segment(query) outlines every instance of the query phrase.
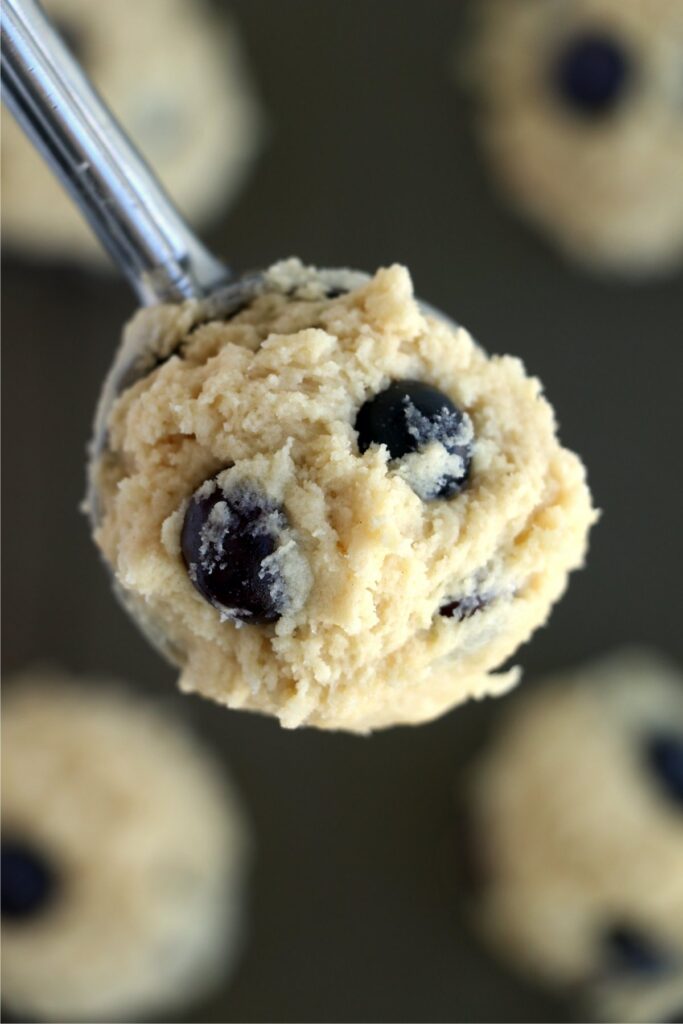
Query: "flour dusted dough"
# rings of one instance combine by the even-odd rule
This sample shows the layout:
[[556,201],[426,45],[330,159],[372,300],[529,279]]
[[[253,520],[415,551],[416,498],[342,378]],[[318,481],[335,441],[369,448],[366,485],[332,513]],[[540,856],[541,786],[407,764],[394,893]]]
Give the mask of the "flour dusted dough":
[[[110,419],[108,449],[92,470],[99,488],[97,541],[125,593],[146,621],[169,638],[185,690],[197,691],[227,705],[275,714],[287,728],[302,725],[359,731],[431,719],[468,698],[500,693],[512,685],[518,673],[491,674],[545,619],[566,586],[568,572],[583,562],[587,531],[594,518],[581,461],[558,444],[552,409],[515,357],[488,357],[465,330],[426,311],[414,299],[409,272],[400,266],[379,270],[372,279],[345,271],[315,271],[292,259],[272,267],[252,305],[227,321],[204,322],[201,303],[139,311],[126,330],[125,346],[145,340],[170,358],[119,396]],[[229,622],[196,591],[181,558],[180,534],[190,498],[201,484],[223,470],[227,477],[257,488],[286,510],[299,561],[289,574],[290,607],[273,626]],[[354,423],[361,405],[396,379],[432,382],[468,415],[474,434],[471,474],[462,494],[426,502],[418,496],[426,475],[407,459],[392,463],[384,446],[373,445],[361,455]],[[436,444],[424,453],[435,475],[448,468]],[[455,601],[459,611],[448,618],[438,610]]]
[[7,682],[3,698],[2,733],[2,854],[11,840],[23,842],[45,858],[59,879],[55,897],[32,916],[17,920],[2,917],[2,998],[13,1011],[30,1020],[133,1019],[184,1003],[231,969],[240,944],[240,922],[247,835],[234,793],[210,756],[173,719],[146,700],[89,678],[79,681],[41,669]]
[[[215,217],[240,188],[259,142],[261,132],[260,115],[246,71],[237,33],[223,14],[214,17],[202,0],[46,0],[46,9],[73,44],[78,59],[124,127],[190,221],[198,226]],[[3,241],[6,247],[34,255],[90,261],[103,257],[99,242],[9,113],[2,108],[2,137]]]
[[[571,256],[588,265],[627,274],[643,274],[663,270],[683,258],[683,76],[683,4],[678,0],[487,0],[476,4],[470,49],[458,52],[458,62],[479,104],[478,128],[495,178],[517,207],[555,238]],[[631,74],[622,96],[611,111],[593,118],[579,115],[558,97],[551,85],[552,67],[563,47],[581,33],[595,31],[608,36],[626,53]]]
[[[471,792],[475,847],[481,852],[485,882],[474,903],[474,920],[505,957],[547,982],[585,990],[598,1020],[666,1020],[683,1006],[683,804],[666,790],[648,758],[647,747],[656,735],[676,736],[683,750],[683,676],[677,668],[652,652],[627,650],[543,684],[513,705],[493,745],[476,768]],[[609,968],[613,956],[608,937],[613,929],[626,930],[659,953],[668,966],[662,969]]]

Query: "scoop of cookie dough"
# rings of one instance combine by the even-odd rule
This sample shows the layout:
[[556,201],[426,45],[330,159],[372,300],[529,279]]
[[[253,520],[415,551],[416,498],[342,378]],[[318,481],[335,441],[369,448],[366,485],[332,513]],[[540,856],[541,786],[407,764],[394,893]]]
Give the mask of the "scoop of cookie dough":
[[25,1020],[135,1020],[186,1003],[231,970],[239,947],[246,832],[237,800],[224,774],[190,734],[158,707],[115,686],[104,686],[90,678],[78,682],[55,672],[33,671],[7,683],[2,719],[2,1001]]
[[478,103],[478,128],[493,174],[510,199],[574,258],[587,265],[624,274],[645,274],[665,270],[683,258],[683,75],[683,5],[677,0],[644,0],[635,4],[614,0],[489,0],[476,4],[468,49],[459,52],[457,61]]
[[[261,136],[261,118],[246,69],[237,32],[224,14],[214,16],[202,0],[145,0],[141,3],[123,3],[113,0],[46,0],[45,7],[77,59],[189,220],[199,226],[214,218],[240,189]],[[2,111],[3,245],[28,255],[105,262],[101,247],[80,214],[4,107]]]
[[226,319],[209,319],[201,303],[159,307],[138,312],[125,332],[124,346],[152,343],[162,363],[119,396],[108,423],[108,448],[92,468],[98,500],[96,539],[126,597],[182,667],[181,686],[228,705],[277,715],[283,725],[366,731],[391,724],[422,722],[469,698],[499,693],[512,686],[517,673],[491,674],[541,624],[565,588],[569,571],[582,563],[593,512],[581,462],[558,444],[552,409],[516,358],[487,356],[465,330],[422,308],[414,298],[409,273],[400,266],[379,270],[372,279],[346,271],[317,271],[291,259],[270,268],[250,305]]
[[470,849],[478,857],[480,884],[474,894],[473,919],[504,957],[543,981],[585,993],[597,1020],[670,1020],[683,1002],[683,676],[676,667],[650,651],[623,651],[544,684],[514,705],[491,748],[476,767],[470,793]]

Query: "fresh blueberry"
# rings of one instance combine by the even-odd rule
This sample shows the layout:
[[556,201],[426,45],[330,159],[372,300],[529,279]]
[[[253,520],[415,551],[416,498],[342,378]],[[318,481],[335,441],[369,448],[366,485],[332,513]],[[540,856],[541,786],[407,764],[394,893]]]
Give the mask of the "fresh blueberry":
[[285,514],[271,499],[254,489],[239,487],[226,492],[218,485],[206,496],[196,491],[186,512],[181,533],[181,550],[189,576],[197,590],[227,618],[252,623],[268,623],[276,621],[283,612],[286,601],[286,587],[280,573],[269,557],[276,551],[281,533],[287,524]]
[[46,859],[30,844],[9,838],[2,841],[1,852],[1,911],[3,919],[17,920],[32,917],[40,913],[52,898],[56,889],[56,876]]
[[666,795],[677,803],[683,808],[683,734],[662,731],[650,737],[646,744],[646,759],[649,767]]
[[475,594],[470,596],[466,596],[458,600],[450,601],[440,607],[439,611],[440,615],[449,618],[453,618],[458,622],[471,617],[484,608],[490,603],[490,599],[487,595]]
[[614,972],[636,974],[657,974],[667,971],[671,964],[670,959],[663,950],[641,933],[629,925],[618,924],[609,928],[604,937],[608,961],[608,969]]
[[591,117],[611,112],[622,97],[632,72],[628,56],[619,43],[607,34],[596,31],[587,31],[571,39],[560,52],[553,67],[554,87],[563,101],[579,114]]
[[392,461],[420,450],[435,442],[440,442],[449,454],[459,456],[462,467],[460,473],[448,475],[436,482],[433,492],[428,495],[429,499],[450,497],[462,491],[468,477],[472,455],[471,432],[465,429],[465,414],[443,393],[431,385],[415,380],[394,381],[384,390],[365,402],[359,411],[355,423],[360,453],[364,452],[373,444],[386,445]]

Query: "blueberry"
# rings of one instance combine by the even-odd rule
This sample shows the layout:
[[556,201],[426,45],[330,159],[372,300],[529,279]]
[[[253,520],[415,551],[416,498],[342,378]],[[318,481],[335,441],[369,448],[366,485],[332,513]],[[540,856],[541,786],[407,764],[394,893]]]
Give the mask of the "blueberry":
[[450,601],[439,608],[440,615],[460,621],[469,618],[487,606],[490,602],[490,598],[487,595],[476,594],[456,600]]
[[646,745],[646,758],[649,768],[655,775],[660,786],[668,797],[683,807],[683,734],[662,731],[649,738]]
[[609,928],[604,937],[604,941],[608,960],[608,969],[613,972],[626,972],[632,974],[657,974],[667,971],[671,965],[670,958],[651,940],[629,925],[617,924]]
[[340,297],[348,293],[349,289],[344,287],[338,286],[327,286],[325,293],[325,297],[328,299],[332,299]]
[[385,444],[392,461],[422,449],[434,442],[440,442],[449,454],[459,456],[462,464],[460,472],[443,477],[436,481],[432,492],[427,495],[428,499],[450,497],[462,491],[468,477],[472,455],[471,432],[467,427],[465,414],[443,393],[431,385],[415,380],[394,381],[384,390],[365,402],[359,411],[355,422],[359,449],[362,454],[373,444]]
[[590,117],[610,113],[622,97],[631,75],[631,68],[628,57],[620,45],[607,34],[596,31],[587,31],[571,39],[557,56],[553,71],[554,86],[561,99],[577,113]]
[[3,919],[22,919],[36,916],[51,901],[56,889],[56,876],[46,859],[30,844],[9,838],[2,841],[1,852],[1,911]]
[[286,588],[280,572],[269,557],[276,551],[281,534],[288,524],[284,513],[271,499],[253,488],[238,487],[226,492],[217,484],[209,494],[203,494],[206,483],[194,495],[186,512],[181,533],[181,550],[189,576],[197,590],[227,618],[252,623],[272,623],[282,615],[286,601]]

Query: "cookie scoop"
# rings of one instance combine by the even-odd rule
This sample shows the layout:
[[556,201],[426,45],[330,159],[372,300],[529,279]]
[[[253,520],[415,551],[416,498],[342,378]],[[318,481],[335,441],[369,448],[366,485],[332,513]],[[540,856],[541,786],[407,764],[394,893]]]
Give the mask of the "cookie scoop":
[[[518,671],[494,672],[545,620],[584,556],[588,530],[595,517],[582,463],[557,440],[554,414],[538,383],[512,356],[489,357],[464,328],[415,297],[409,271],[398,264],[369,275],[346,269],[318,269],[293,258],[235,280],[187,231],[144,167],[136,200],[120,207],[133,239],[163,238],[164,246],[134,248],[135,262],[117,245],[109,245],[145,305],[129,324],[100,400],[91,452],[87,505],[97,543],[114,575],[118,592],[147,634],[181,670],[180,685],[230,706],[276,715],[287,728],[305,725],[359,732],[430,719],[468,699],[504,692],[516,681]],[[144,233],[132,229],[149,192]],[[107,126],[107,139],[126,146],[119,132]],[[98,158],[98,137],[92,137],[93,160]]]

